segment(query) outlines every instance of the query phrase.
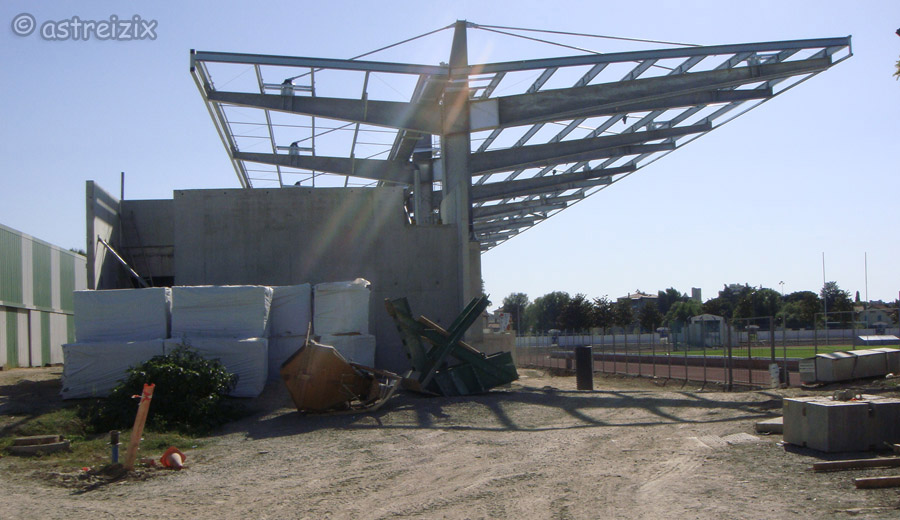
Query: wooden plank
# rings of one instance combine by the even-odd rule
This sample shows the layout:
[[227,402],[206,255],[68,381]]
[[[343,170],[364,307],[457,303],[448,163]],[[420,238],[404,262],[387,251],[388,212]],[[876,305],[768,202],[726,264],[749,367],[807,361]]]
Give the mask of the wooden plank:
[[32,455],[52,453],[59,451],[70,451],[70,444],[68,440],[63,440],[58,442],[28,445],[14,445],[7,448],[10,453],[14,455]]
[[890,458],[858,459],[833,461],[814,463],[812,469],[817,472],[828,471],[835,471],[855,469],[880,468],[883,467],[900,467],[900,457],[892,457]]
[[857,488],[862,489],[881,488],[900,487],[900,476],[887,476],[881,477],[859,478],[853,480]]
[[16,446],[23,446],[47,444],[57,443],[63,440],[60,435],[36,435],[38,436],[19,437],[14,440],[13,445]]
[[138,449],[148,413],[155,386],[155,384],[145,384],[140,398],[140,402],[127,451],[124,466],[125,470],[130,471],[134,469],[134,463],[136,459]]
[[[417,321],[418,321],[427,327],[435,330],[439,334],[445,337],[449,337],[451,335],[446,330],[436,323],[424,316],[420,316]],[[467,343],[461,340],[456,344],[473,353],[484,357],[484,354]]]

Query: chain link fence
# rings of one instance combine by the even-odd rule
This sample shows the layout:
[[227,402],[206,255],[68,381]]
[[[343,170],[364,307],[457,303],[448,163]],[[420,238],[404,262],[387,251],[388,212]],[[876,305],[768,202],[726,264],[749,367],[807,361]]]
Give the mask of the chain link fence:
[[516,337],[517,364],[521,367],[568,371],[574,371],[574,348],[581,346],[591,346],[594,372],[625,375],[723,386],[727,389],[769,387],[779,385],[800,386],[799,360],[827,352],[867,348],[865,338],[871,336],[900,335],[897,325],[863,327],[858,313],[828,313],[828,320],[820,314],[817,328],[787,330],[778,318],[772,316],[727,320],[718,316],[702,315],[653,333],[631,334],[620,332],[614,334],[596,330],[579,332],[556,330]]

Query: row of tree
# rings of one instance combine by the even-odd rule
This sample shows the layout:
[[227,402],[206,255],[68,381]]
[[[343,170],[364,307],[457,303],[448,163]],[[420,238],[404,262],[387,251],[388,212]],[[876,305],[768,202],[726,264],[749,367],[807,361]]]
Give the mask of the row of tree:
[[[555,291],[536,298],[531,302],[526,293],[513,293],[504,298],[500,310],[510,314],[512,327],[520,333],[529,331],[564,330],[586,330],[592,328],[607,330],[613,327],[651,332],[662,326],[678,331],[691,317],[706,313],[733,319],[746,319],[758,317],[775,317],[779,327],[783,324],[789,328],[812,328],[826,307],[829,313],[853,311],[853,304],[848,292],[840,289],[836,282],[827,282],[819,295],[811,291],[799,291],[782,296],[779,292],[768,288],[756,288],[749,285],[726,285],[717,297],[702,303],[673,288],[658,292],[656,302],[644,302],[636,307],[627,297],[613,302],[606,296],[591,299],[581,293],[571,296],[567,292]],[[850,312],[831,319],[846,323],[851,320]]]

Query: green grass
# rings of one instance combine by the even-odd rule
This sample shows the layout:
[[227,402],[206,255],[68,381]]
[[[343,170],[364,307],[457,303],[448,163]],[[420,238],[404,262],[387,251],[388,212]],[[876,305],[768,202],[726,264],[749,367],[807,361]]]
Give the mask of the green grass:
[[[30,458],[19,458],[23,462],[29,460],[39,460],[42,465],[59,468],[74,468],[102,466],[111,462],[111,452],[108,433],[100,434],[91,433],[88,426],[79,415],[77,407],[72,406],[62,408],[38,415],[22,418],[17,422],[5,428],[0,436],[0,450],[6,459],[6,448],[13,444],[14,438],[37,435],[63,435],[71,444],[71,451],[48,454]],[[159,457],[170,445],[185,449],[199,446],[203,443],[196,438],[175,433],[165,432],[154,432],[145,430],[140,445],[139,457]],[[125,430],[120,433],[119,460],[124,459],[130,437],[130,430]]]
[[[788,358],[807,358],[815,356],[818,353],[827,353],[837,351],[848,351],[853,350],[853,346],[849,344],[830,344],[828,345],[819,345],[817,350],[812,346],[788,346],[786,350],[786,354]],[[750,356],[756,358],[769,358],[771,355],[771,346],[755,346],[750,349]],[[745,346],[741,348],[732,348],[732,355],[735,357],[748,357],[748,350]],[[706,349],[706,356],[722,356],[726,353],[724,349]],[[784,347],[776,345],[775,350],[776,358],[782,358],[785,353]],[[703,348],[687,351],[687,355],[693,355],[702,356],[704,352]],[[684,351],[672,352],[672,355],[684,355]]]

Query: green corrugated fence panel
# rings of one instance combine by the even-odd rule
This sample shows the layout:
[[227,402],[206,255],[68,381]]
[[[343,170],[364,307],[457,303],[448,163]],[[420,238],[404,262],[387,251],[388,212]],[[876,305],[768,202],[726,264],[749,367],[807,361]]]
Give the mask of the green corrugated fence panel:
[[22,275],[22,239],[19,235],[0,228],[0,300],[23,305]]
[[66,315],[67,325],[67,343],[75,343],[75,337],[74,316],[72,315]]
[[33,242],[32,250],[33,252],[33,277],[34,299],[34,306],[49,308],[52,306],[51,269],[51,247],[37,242]]
[[60,253],[60,308],[65,312],[74,312],[73,299],[73,292],[75,289],[75,258],[70,255]]
[[6,368],[13,368],[18,367],[18,326],[17,313],[6,311],[6,344],[7,348],[6,355]]
[[39,363],[32,363],[36,366],[40,366],[49,365],[51,362],[51,342],[50,319],[50,314],[46,312],[41,312],[40,315],[41,341],[41,359]]

